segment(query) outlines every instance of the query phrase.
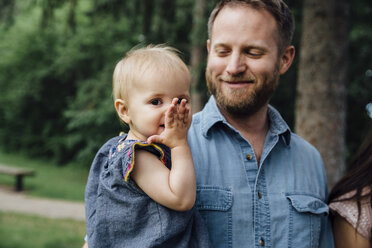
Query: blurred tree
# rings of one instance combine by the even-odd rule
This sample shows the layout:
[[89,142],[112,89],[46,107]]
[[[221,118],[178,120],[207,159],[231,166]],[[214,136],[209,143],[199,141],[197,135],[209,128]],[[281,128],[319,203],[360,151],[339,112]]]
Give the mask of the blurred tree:
[[77,0],[69,0],[69,3],[70,5],[67,20],[68,26],[70,30],[74,33],[75,33],[76,29],[76,14]]
[[154,1],[152,0],[147,0],[143,1],[137,1],[143,3],[144,12],[143,21],[143,34],[145,37],[149,37],[151,28],[152,19],[153,15]]
[[190,56],[191,85],[192,109],[193,112],[199,112],[204,104],[201,95],[203,93],[200,89],[200,84],[205,84],[204,75],[204,70],[206,58],[206,42],[207,38],[206,34],[207,24],[206,26],[207,20],[205,12],[206,6],[205,0],[195,0],[194,6],[193,17],[193,24],[190,36],[191,43]]
[[54,15],[55,9],[59,7],[64,4],[65,0],[42,0],[41,3],[42,14],[40,24],[41,29],[43,29],[45,28],[52,23],[53,23],[54,19]]
[[[193,74],[193,93],[200,94],[200,108],[208,98],[204,74],[206,59],[207,18],[217,0],[208,1],[202,0],[129,0],[125,1],[117,0],[2,0],[0,7],[0,148],[13,152],[24,152],[30,155],[43,157],[56,160],[62,164],[73,161],[89,166],[98,148],[108,139],[126,128],[120,124],[115,113],[111,91],[112,72],[116,63],[133,46],[154,43],[165,43],[175,47],[183,52],[182,57],[190,67]],[[372,2],[368,0],[361,0],[352,4],[351,57],[353,62],[350,66],[351,81],[347,84],[348,101],[347,132],[348,154],[352,154],[361,140],[368,118],[364,111],[364,107],[372,98],[371,68],[372,50],[372,31],[370,19]],[[277,107],[292,128],[294,120],[294,101],[296,93],[297,57],[290,71],[281,78],[279,87],[272,99],[272,104]],[[297,51],[301,49],[300,44],[301,24],[303,1],[285,0],[294,12],[297,25],[294,40]]]
[[0,21],[2,21],[5,25],[6,26],[13,24],[14,20],[15,2],[15,0],[2,0],[0,3]]
[[349,68],[351,80],[347,84],[347,131],[346,129],[347,150],[346,157],[349,161],[353,156],[360,144],[367,134],[372,121],[365,111],[365,106],[372,101],[372,18],[372,1],[366,0],[360,0],[352,3],[350,23],[352,28],[349,36],[350,46],[350,63]]
[[306,0],[304,6],[300,57],[298,78],[295,131],[311,143],[318,149],[322,156],[327,170],[328,183],[332,186],[343,175],[345,168],[345,132],[346,124],[345,120],[346,112],[346,102],[345,87],[348,77],[348,45],[349,23],[349,2],[346,0],[331,0],[327,1],[317,0]]
[[153,31],[156,35],[156,39],[154,34],[154,43],[160,43],[167,42],[174,45],[176,42],[176,34],[175,30],[177,26],[175,25],[169,25],[176,22],[175,18],[176,14],[176,0],[157,0],[157,14],[153,20],[155,25]]

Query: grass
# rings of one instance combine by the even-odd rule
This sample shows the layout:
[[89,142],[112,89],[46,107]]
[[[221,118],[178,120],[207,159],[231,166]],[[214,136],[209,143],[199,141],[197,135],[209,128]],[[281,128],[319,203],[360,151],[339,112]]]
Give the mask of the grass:
[[61,219],[57,220],[27,215],[0,212],[0,248],[17,248],[21,247],[34,248],[67,248],[82,247],[84,241],[83,239],[86,233],[85,223],[80,221],[67,220]]
[[[17,248],[21,247],[34,248],[49,248],[82,247],[86,230],[85,222],[66,219],[52,219],[35,216],[5,212],[0,212],[0,248]],[[88,169],[75,164],[70,164],[62,167],[42,159],[31,159],[18,154],[10,154],[0,151],[0,164],[17,167],[35,169],[36,175],[32,177],[24,177],[24,190],[28,195],[49,198],[62,199],[83,202],[85,186],[88,174]],[[14,176],[4,175],[0,175],[0,183],[1,187],[5,187],[14,188],[15,179]]]
[[[71,164],[64,166],[60,166],[41,159],[32,159],[16,154],[10,154],[0,151],[0,164],[8,165],[10,166],[34,169],[36,171],[36,175],[32,177],[25,177],[23,183],[23,187],[27,194],[34,196],[50,198],[63,199],[75,201],[84,201],[84,194],[85,186],[88,175],[88,169],[75,164]],[[0,174],[0,185],[6,185],[10,187],[14,187],[15,180],[15,176],[4,175]]]

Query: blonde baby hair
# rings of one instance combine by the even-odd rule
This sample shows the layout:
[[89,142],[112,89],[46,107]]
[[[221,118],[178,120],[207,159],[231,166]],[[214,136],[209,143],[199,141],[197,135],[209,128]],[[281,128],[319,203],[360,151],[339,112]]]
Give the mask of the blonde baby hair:
[[188,68],[179,56],[180,52],[176,49],[165,45],[150,45],[140,48],[136,47],[132,49],[126,54],[124,58],[119,61],[116,66],[113,75],[113,95],[114,101],[117,99],[127,99],[131,86],[143,79],[143,75],[150,73],[159,74],[164,74],[166,78],[169,74],[179,76],[184,77],[186,81],[190,82],[190,74]]

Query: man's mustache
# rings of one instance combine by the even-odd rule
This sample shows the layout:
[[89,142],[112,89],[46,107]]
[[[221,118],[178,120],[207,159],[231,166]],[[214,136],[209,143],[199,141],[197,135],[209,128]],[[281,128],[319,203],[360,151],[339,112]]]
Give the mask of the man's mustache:
[[252,75],[246,75],[242,76],[238,75],[240,76],[221,76],[220,75],[219,80],[234,83],[234,82],[239,83],[245,82],[248,83],[254,83],[256,82],[256,78]]

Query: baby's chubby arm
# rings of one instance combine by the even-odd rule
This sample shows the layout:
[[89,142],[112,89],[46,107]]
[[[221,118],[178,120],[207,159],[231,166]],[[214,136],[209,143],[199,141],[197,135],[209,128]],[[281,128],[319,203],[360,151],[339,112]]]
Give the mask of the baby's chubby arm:
[[177,211],[185,211],[191,209],[195,203],[196,193],[196,183],[194,166],[190,149],[187,142],[187,132],[191,122],[190,108],[186,104],[186,100],[182,99],[181,103],[177,105],[178,99],[174,98],[170,106],[165,115],[165,130],[159,135],[155,135],[148,138],[147,142],[152,143],[157,142],[168,146],[171,150],[172,165],[171,170],[164,166],[154,154],[139,149],[136,154],[134,170],[131,176],[140,188],[151,198],[160,204]]

